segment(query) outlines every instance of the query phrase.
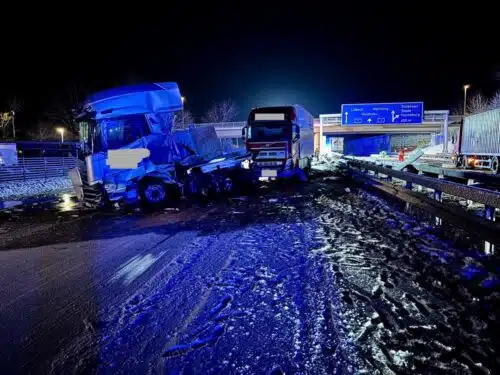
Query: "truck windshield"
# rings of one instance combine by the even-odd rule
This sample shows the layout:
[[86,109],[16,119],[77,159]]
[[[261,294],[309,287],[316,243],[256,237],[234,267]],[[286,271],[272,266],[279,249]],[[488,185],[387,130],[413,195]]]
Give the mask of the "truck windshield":
[[263,141],[263,142],[270,141],[287,141],[291,139],[292,135],[292,128],[291,123],[282,121],[276,122],[271,122],[268,121],[264,122],[254,122],[250,127],[249,139],[256,142]]
[[133,115],[110,119],[101,120],[101,126],[105,129],[107,149],[113,150],[128,146],[139,139],[150,134],[150,129],[148,123],[143,115]]

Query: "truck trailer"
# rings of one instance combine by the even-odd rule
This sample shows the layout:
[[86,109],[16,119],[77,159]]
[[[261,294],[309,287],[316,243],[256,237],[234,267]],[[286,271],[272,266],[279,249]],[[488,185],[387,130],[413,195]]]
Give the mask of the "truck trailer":
[[458,150],[456,160],[457,167],[468,168],[488,169],[492,171],[496,174],[500,173],[499,159],[500,157],[500,109],[495,109],[473,115],[466,116],[463,121],[460,132]]
[[224,155],[214,129],[193,128],[172,132],[175,114],[183,109],[183,101],[177,84],[173,82],[164,82],[120,87],[100,92],[89,97],[83,104],[76,116],[80,130],[80,148],[78,166],[70,171],[70,176],[79,199],[94,207],[107,205],[111,202],[131,203],[139,201],[147,206],[155,206],[164,202],[173,197],[217,193],[231,190],[235,179],[244,178],[246,174],[241,174],[242,163],[250,159],[250,155],[246,153]]

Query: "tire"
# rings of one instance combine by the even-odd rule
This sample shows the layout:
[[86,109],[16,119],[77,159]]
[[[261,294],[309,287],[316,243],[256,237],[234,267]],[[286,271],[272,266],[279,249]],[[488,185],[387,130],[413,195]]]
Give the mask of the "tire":
[[141,200],[146,207],[155,207],[162,206],[167,201],[168,191],[166,184],[163,181],[155,179],[149,179],[142,182],[141,186],[140,191]]
[[500,169],[499,160],[497,156],[493,156],[491,160],[491,169],[493,173],[498,174],[500,173]]
[[309,179],[311,174],[312,166],[312,159],[310,158],[309,157],[308,162],[306,168],[304,170],[305,175],[307,179]]

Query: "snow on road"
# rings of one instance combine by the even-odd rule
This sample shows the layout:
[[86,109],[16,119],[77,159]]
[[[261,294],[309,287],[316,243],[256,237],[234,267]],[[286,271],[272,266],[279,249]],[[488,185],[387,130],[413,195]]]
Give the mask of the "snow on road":
[[498,277],[488,260],[470,252],[466,255],[433,235],[430,228],[392,209],[382,200],[351,187],[347,189],[341,179],[296,186],[282,193],[270,192],[264,197],[253,197],[172,212],[113,218],[71,224],[56,235],[35,240],[43,247],[0,252],[0,345],[10,347],[3,357],[11,373],[24,372],[125,374],[138,373],[332,374],[337,373],[396,374],[419,373],[493,373],[498,363],[494,350],[495,309],[498,305]]
[[349,335],[357,346],[361,357],[381,374],[404,373],[433,373],[494,374],[500,363],[500,359],[495,350],[497,324],[496,315],[500,305],[498,261],[476,251],[463,251],[450,247],[449,243],[436,237],[426,226],[412,218],[393,210],[382,200],[366,193],[351,195],[345,200],[332,199],[324,196],[316,201],[326,209],[319,219],[322,224],[320,235],[325,237],[325,245],[313,252],[330,260],[332,269],[335,273],[335,281],[342,298]]
[[[100,356],[100,373],[129,373],[132,367],[136,373],[160,373],[190,370],[194,373],[247,373],[266,372],[280,369],[287,373],[354,373],[355,350],[345,339],[345,333],[338,315],[340,311],[339,298],[333,285],[323,282],[331,278],[327,262],[319,258],[309,257],[309,249],[316,247],[315,222],[302,219],[288,207],[282,207],[278,198],[266,203],[256,221],[248,224],[240,214],[222,218],[219,211],[215,222],[203,224],[198,231],[180,231],[154,248],[154,254],[141,254],[120,265],[109,277],[107,283],[121,288],[134,286],[134,282],[147,273],[144,264],[157,267],[140,287],[134,288],[119,307],[113,303],[102,305],[99,316],[99,334],[91,339],[92,331],[86,332],[62,351],[52,363],[54,374],[75,367],[84,372],[93,364],[92,360]],[[143,274],[133,281],[123,277],[125,268],[129,274]],[[149,261],[137,261],[148,257]]]

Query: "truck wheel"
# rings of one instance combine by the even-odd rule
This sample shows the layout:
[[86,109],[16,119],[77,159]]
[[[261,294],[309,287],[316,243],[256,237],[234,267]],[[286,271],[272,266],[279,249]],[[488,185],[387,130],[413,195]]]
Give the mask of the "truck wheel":
[[498,157],[494,156],[491,160],[491,169],[495,174],[499,174],[500,170],[499,162]]
[[307,166],[304,169],[305,174],[307,179],[311,178],[310,177],[312,166],[312,159],[310,158],[308,158]]
[[156,206],[160,205],[166,201],[167,195],[167,188],[165,184],[161,181],[157,180],[148,180],[143,182],[141,190],[141,200],[148,206]]

